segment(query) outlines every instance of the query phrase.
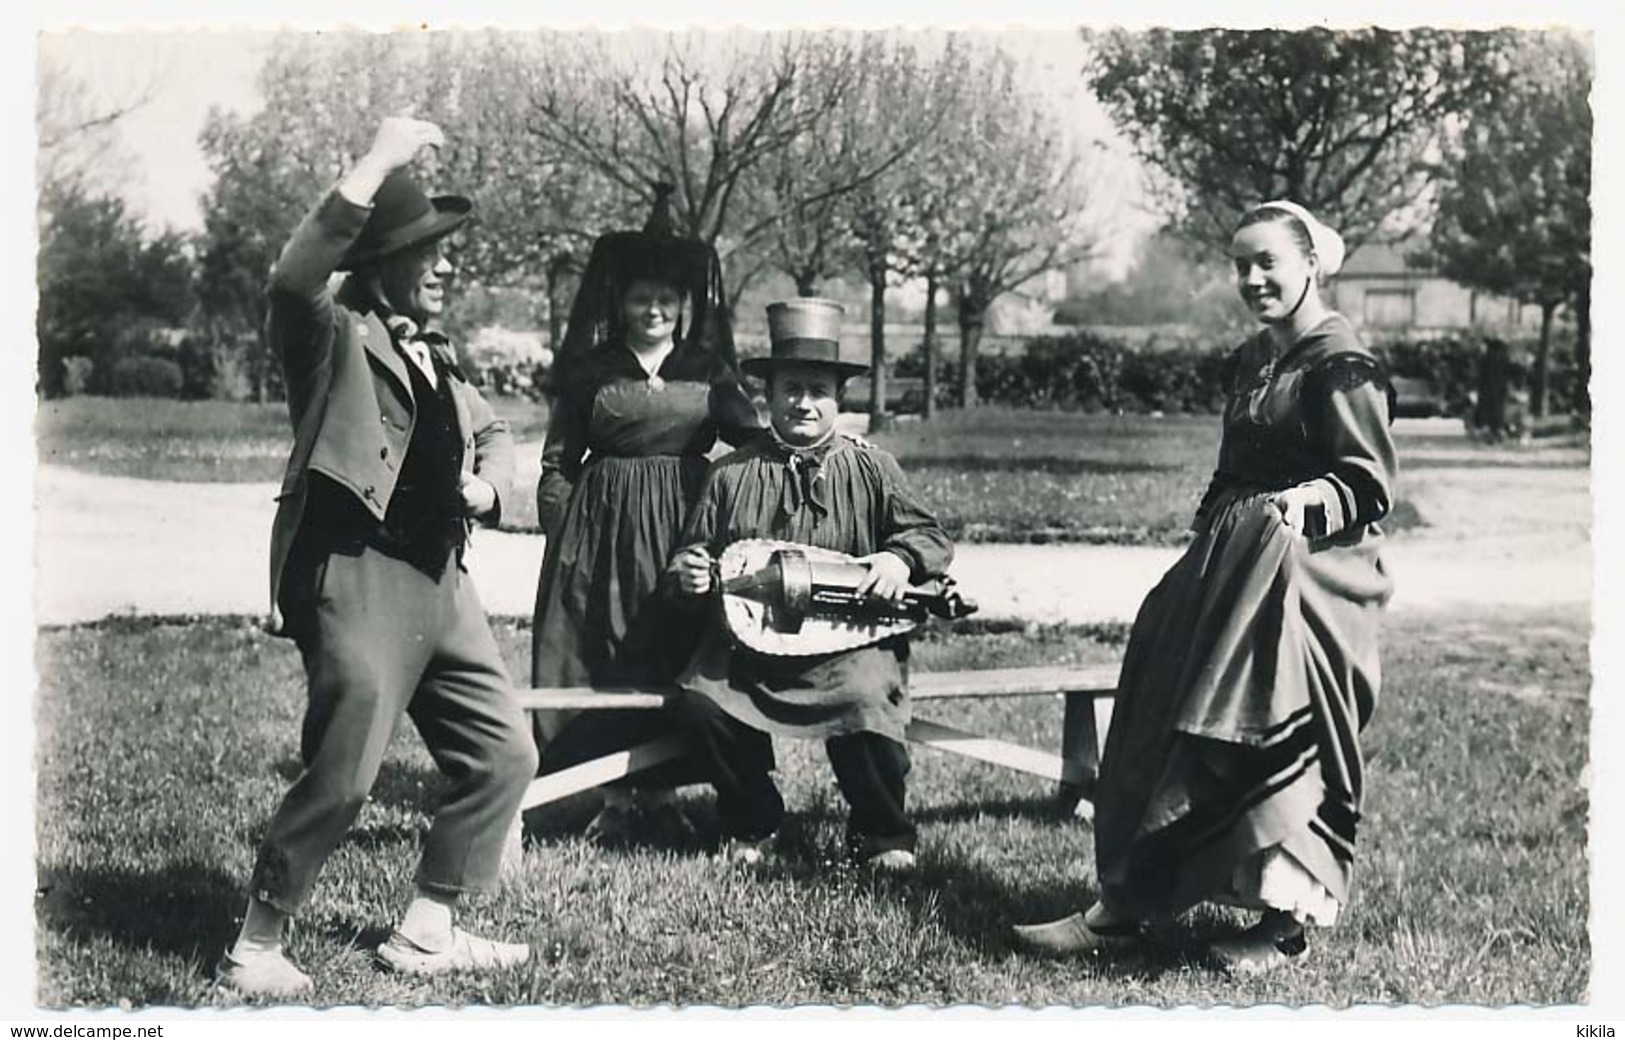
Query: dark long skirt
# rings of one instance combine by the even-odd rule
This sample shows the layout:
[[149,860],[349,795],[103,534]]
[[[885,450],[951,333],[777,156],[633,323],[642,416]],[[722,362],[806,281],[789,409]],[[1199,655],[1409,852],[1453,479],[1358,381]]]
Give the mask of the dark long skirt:
[[1341,907],[1348,897],[1364,778],[1358,735],[1375,708],[1380,682],[1378,644],[1380,612],[1392,589],[1379,557],[1381,533],[1374,525],[1310,543],[1285,528],[1264,492],[1233,495],[1214,504],[1212,521],[1147,597],[1133,626],[1101,766],[1095,821],[1097,866],[1104,899],[1115,908],[1145,916],[1178,912],[1200,901],[1235,902],[1264,855],[1286,853]]
[[[608,457],[589,462],[573,490],[557,535],[547,540],[533,631],[532,684],[539,687],[641,685],[670,685],[697,645],[702,618],[697,612],[682,610],[659,593],[659,581],[708,464],[703,456]],[[555,763],[579,761],[617,750],[668,728],[658,712],[614,714],[592,722],[572,712],[544,711],[532,713],[544,772],[554,771]],[[580,718],[576,736],[570,736],[571,720]]]

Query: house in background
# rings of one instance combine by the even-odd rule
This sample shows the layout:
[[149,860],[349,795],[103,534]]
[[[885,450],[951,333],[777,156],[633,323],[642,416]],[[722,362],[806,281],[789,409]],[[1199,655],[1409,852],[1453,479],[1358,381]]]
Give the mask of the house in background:
[[1506,333],[1539,333],[1540,308],[1466,287],[1417,265],[1403,245],[1367,243],[1352,251],[1338,275],[1330,283],[1330,304],[1370,339],[1379,340],[1401,335],[1413,337],[1477,331]]

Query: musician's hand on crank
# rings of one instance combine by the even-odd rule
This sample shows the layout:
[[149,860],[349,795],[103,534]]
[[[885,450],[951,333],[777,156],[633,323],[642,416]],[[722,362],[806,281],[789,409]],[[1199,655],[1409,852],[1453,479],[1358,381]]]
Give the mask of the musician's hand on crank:
[[673,558],[669,569],[675,574],[679,587],[684,593],[692,595],[702,595],[710,591],[712,583],[712,560],[707,550],[700,546],[692,546],[679,551]]
[[862,558],[858,562],[867,564],[869,572],[856,590],[858,595],[895,602],[901,602],[908,587],[910,571],[909,565],[897,554],[885,550]]

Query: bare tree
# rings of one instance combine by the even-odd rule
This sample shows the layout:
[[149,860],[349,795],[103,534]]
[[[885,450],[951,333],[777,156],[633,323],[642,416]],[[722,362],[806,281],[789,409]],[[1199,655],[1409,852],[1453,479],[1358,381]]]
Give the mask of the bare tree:
[[[873,430],[887,424],[887,347],[885,339],[886,295],[890,278],[926,274],[905,248],[907,228],[918,221],[918,195],[951,160],[942,150],[949,137],[942,132],[970,88],[968,69],[962,50],[950,39],[946,48],[928,63],[910,41],[899,42],[873,79],[849,118],[883,141],[888,135],[908,142],[910,147],[902,161],[857,186],[841,200],[840,212],[857,244],[858,264],[870,287],[871,365],[870,423]],[[927,373],[926,417],[933,415],[934,370]]]
[[[43,201],[50,190],[65,191],[71,186],[101,194],[114,188],[116,172],[124,165],[117,124],[152,101],[162,77],[157,70],[115,99],[95,96],[83,78],[72,71],[62,59],[41,52],[38,69],[36,101],[36,177]],[[42,219],[48,219],[48,213],[42,210]]]
[[1085,162],[1062,139],[1053,112],[1017,86],[1015,62],[996,50],[968,74],[979,89],[967,94],[944,125],[939,164],[917,180],[912,193],[914,218],[908,249],[915,270],[928,281],[928,325],[934,325],[935,289],[940,284],[949,290],[956,305],[960,335],[958,404],[966,408],[976,404],[975,372],[980,340],[994,301],[1045,274],[1092,256],[1101,236],[1098,214],[1090,208]]
[[869,34],[849,44],[858,71],[849,88],[824,82],[827,74],[847,75],[843,66],[820,65],[801,78],[791,105],[815,103],[838,93],[840,102],[812,132],[772,154],[749,184],[753,227],[759,218],[777,267],[793,278],[801,295],[813,295],[819,281],[850,267],[857,258],[852,222],[852,203],[859,194],[870,199],[908,175],[917,153],[936,133],[948,100],[924,86],[925,71],[912,44]]
[[[736,303],[749,279],[773,262],[763,243],[777,230],[787,247],[825,267],[832,236],[818,240],[816,213],[898,161],[907,150],[906,142],[871,152],[857,133],[850,136],[850,148],[823,135],[840,135],[840,113],[864,85],[863,51],[847,34],[690,34],[672,37],[626,37],[613,49],[603,37],[558,37],[559,58],[532,86],[529,131],[580,168],[595,170],[632,196],[651,202],[656,181],[675,184],[674,215],[684,233],[714,245],[726,261],[755,254],[755,263],[731,274],[730,303]],[[797,162],[819,164],[819,184],[802,179]]]

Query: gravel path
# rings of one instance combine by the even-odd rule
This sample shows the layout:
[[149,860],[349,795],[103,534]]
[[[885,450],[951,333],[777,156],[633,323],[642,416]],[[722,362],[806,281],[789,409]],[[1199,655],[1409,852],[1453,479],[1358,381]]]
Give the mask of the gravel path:
[[[36,481],[35,613],[38,624],[74,623],[122,613],[263,613],[266,603],[268,541],[274,485],[181,484],[99,476],[53,466],[41,466]],[[1592,558],[1583,523],[1574,530],[1536,538],[1513,529],[1482,529],[1474,538],[1453,527],[1392,539],[1385,558],[1398,586],[1392,609],[1404,611],[1496,604],[1538,606],[1591,601]],[[982,617],[1078,622],[1132,619],[1144,594],[1177,556],[1177,550],[1155,547],[962,545],[953,571],[966,595],[980,602]],[[468,562],[490,613],[527,616],[532,610],[542,551],[541,537],[481,530]]]

